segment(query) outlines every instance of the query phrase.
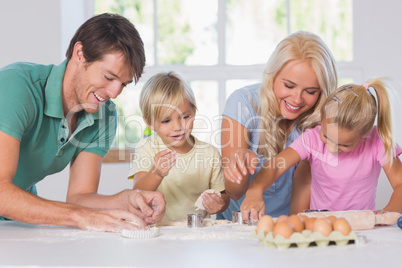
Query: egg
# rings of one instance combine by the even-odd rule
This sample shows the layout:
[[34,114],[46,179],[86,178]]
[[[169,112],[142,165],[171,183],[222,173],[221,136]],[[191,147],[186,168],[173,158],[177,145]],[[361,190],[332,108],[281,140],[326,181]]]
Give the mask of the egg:
[[332,225],[328,219],[324,218],[319,218],[314,221],[314,222],[312,231],[321,233],[323,236],[327,237],[332,231]]
[[256,231],[258,233],[262,230],[266,233],[272,232],[275,224],[273,218],[269,215],[263,215],[265,216],[261,217],[257,224]]
[[308,217],[307,216],[303,214],[304,215],[299,215],[302,219],[304,223],[307,221]]
[[331,224],[335,223],[333,222],[338,218],[332,215],[330,216],[327,217],[327,218],[331,223]]
[[275,237],[278,235],[282,235],[284,238],[289,239],[293,232],[293,228],[292,227],[288,221],[280,221],[275,224],[273,231],[273,236]]
[[288,217],[288,221],[291,225],[292,226],[294,231],[296,232],[300,232],[304,230],[304,223],[302,219],[302,218],[297,215],[292,215]]
[[308,218],[305,222],[305,229],[307,230],[311,230],[313,229],[313,225],[316,220],[316,218],[315,217],[312,217]]
[[287,220],[288,216],[286,215],[281,215],[277,218],[276,222],[285,221]]
[[333,226],[334,231],[338,231],[342,233],[344,235],[349,235],[349,234],[351,231],[351,226],[348,221],[344,218],[338,218],[334,221]]

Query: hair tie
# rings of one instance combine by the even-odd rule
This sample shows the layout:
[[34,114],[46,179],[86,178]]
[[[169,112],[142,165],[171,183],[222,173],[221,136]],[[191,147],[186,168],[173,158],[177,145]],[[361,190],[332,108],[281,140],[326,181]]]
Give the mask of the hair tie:
[[363,85],[365,89],[368,90],[369,87],[367,83],[362,83],[362,87]]

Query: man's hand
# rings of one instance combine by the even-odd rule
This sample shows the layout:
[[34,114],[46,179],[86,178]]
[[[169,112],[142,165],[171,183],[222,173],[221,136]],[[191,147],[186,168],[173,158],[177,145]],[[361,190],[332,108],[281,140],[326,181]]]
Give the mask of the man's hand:
[[133,213],[126,211],[106,209],[91,209],[83,208],[79,214],[77,215],[81,215],[78,221],[78,225],[81,229],[90,231],[113,232],[120,232],[124,229],[132,230],[135,229],[143,229],[147,228],[147,224],[138,216]]
[[128,199],[128,210],[134,213],[141,218],[148,224],[153,224],[161,221],[165,214],[166,206],[166,202],[164,196],[161,192],[153,191],[129,190],[127,191]]

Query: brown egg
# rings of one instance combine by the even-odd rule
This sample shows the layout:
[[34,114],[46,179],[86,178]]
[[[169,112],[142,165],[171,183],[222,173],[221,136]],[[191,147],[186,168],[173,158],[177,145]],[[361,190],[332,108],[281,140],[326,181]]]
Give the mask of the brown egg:
[[314,222],[312,231],[315,232],[320,232],[323,236],[327,237],[332,231],[332,225],[328,219],[324,218],[319,218]]
[[308,218],[305,222],[305,229],[307,230],[311,230],[313,229],[313,225],[317,218],[313,217]]
[[351,231],[351,226],[348,221],[344,218],[338,218],[334,221],[333,226],[334,231],[338,231],[342,233],[344,235],[349,235],[349,234]]
[[292,226],[294,231],[296,232],[300,232],[304,230],[304,223],[302,219],[297,215],[292,215],[288,217],[288,221],[291,225]]
[[332,215],[330,216],[327,217],[327,218],[331,223],[331,224],[335,223],[333,222],[338,218]]
[[308,217],[307,216],[303,214],[304,215],[298,215],[301,217],[305,224],[306,220],[307,222]]
[[257,224],[256,231],[258,233],[262,230],[264,230],[265,233],[272,232],[275,224],[272,217],[269,215],[263,215],[265,216],[261,217]]
[[289,218],[288,217],[287,215],[282,215],[278,217],[276,221],[276,222],[285,221]]
[[293,229],[289,222],[285,221],[280,221],[275,224],[273,231],[273,236],[275,237],[278,235],[282,235],[284,238],[289,239],[293,232]]

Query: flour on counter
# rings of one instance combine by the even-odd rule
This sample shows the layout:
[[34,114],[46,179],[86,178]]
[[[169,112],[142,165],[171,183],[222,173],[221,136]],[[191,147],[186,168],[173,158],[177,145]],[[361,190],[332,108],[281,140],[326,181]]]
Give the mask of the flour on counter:
[[195,228],[191,228],[178,226],[166,226],[160,228],[160,236],[156,239],[179,240],[242,240],[246,240],[253,239],[252,234],[255,230],[255,226],[240,225],[229,223],[231,224],[219,224],[208,227]]

